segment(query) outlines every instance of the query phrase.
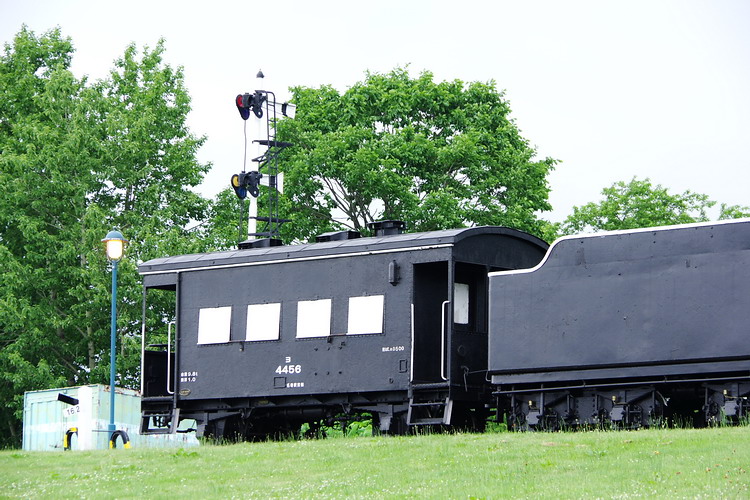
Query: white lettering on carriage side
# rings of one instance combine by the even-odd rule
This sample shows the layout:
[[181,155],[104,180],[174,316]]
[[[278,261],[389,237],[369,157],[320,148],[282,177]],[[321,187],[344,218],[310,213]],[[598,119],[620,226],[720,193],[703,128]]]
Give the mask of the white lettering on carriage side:
[[279,365],[275,371],[275,373],[280,374],[299,374],[303,371],[301,365],[295,364],[287,364],[285,365]]
[[382,347],[382,352],[396,352],[405,351],[405,346],[386,346]]
[[198,372],[196,371],[182,371],[184,372],[180,372],[180,382],[183,383],[192,382],[196,382],[197,380]]
[[[302,368],[300,364],[293,364],[291,356],[285,356],[285,364],[278,365],[275,371],[276,374],[302,374]],[[287,383],[287,387],[295,387],[292,385]]]

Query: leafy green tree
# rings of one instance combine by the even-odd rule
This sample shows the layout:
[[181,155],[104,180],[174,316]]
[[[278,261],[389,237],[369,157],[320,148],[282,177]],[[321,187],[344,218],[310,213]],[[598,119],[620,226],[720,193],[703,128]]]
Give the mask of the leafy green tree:
[[[12,47],[6,44],[4,54],[0,61],[0,209],[0,265],[4,269],[0,298],[2,309],[0,320],[0,397],[4,431],[0,435],[13,441],[18,439],[18,414],[24,390],[41,388],[66,380],[64,364],[74,367],[69,357],[60,352],[65,346],[65,306],[60,301],[60,288],[52,282],[66,283],[76,271],[69,266],[61,270],[58,259],[71,256],[69,249],[57,244],[59,235],[64,234],[66,226],[82,215],[72,213],[78,208],[74,194],[78,186],[68,184],[67,175],[83,184],[90,181],[86,163],[70,162],[70,154],[79,136],[65,124],[81,119],[80,115],[73,116],[82,85],[68,71],[72,49],[70,41],[54,31],[39,38],[24,28],[16,37]],[[69,164],[69,171],[63,176],[58,167],[62,163]]]
[[387,74],[368,73],[364,80],[342,94],[329,86],[317,88],[296,87],[292,89],[297,111],[295,119],[279,121],[277,138],[294,143],[285,155],[281,165],[285,175],[285,191],[282,201],[283,216],[293,220],[282,227],[286,239],[309,238],[324,231],[347,228],[366,231],[366,224],[381,219],[402,219],[415,231],[488,224],[505,225],[540,234],[544,226],[537,216],[537,212],[549,210],[547,176],[555,163],[553,159],[535,159],[535,153],[511,119],[509,104],[493,83],[434,82],[432,73],[426,72],[412,79],[406,69],[395,69]]
[[[709,221],[708,210],[716,204],[707,195],[688,191],[681,194],[673,194],[660,185],[654,186],[649,179],[641,180],[634,178],[629,183],[617,182],[602,191],[604,199],[599,202],[591,202],[579,207],[574,207],[573,212],[559,227],[561,234],[571,234],[588,231],[619,230]],[[736,205],[730,206],[722,204],[718,219],[728,219],[750,216],[750,208]]]
[[750,217],[750,207],[746,206],[734,205],[729,205],[722,203],[720,209],[719,220],[736,219],[741,218],[745,218]]
[[571,215],[566,218],[560,229],[563,234],[571,234],[584,231],[617,230],[688,223],[708,220],[707,210],[715,204],[705,195],[686,191],[681,194],[672,194],[665,188],[660,185],[653,186],[649,179],[641,180],[634,178],[628,183],[620,181],[602,191],[604,198],[600,203],[591,202],[579,207],[574,207]]
[[[222,250],[234,247],[240,242],[247,238],[249,200],[242,201],[238,199],[233,189],[227,188],[217,194],[210,205],[207,215],[195,230],[199,235],[200,240],[206,250]],[[260,213],[264,215],[265,206],[261,198]],[[265,188],[262,196],[267,196]]]
[[0,434],[17,443],[23,391],[67,384],[109,383],[109,331],[110,275],[100,239],[112,228],[119,228],[131,241],[124,260],[120,263],[118,327],[118,384],[134,386],[139,357],[140,285],[135,268],[138,260],[203,249],[195,234],[185,229],[190,219],[202,219],[209,204],[189,188],[199,184],[208,166],[199,164],[194,156],[203,139],[194,137],[184,124],[190,105],[180,69],[173,69],[162,62],[163,42],[139,55],[134,45],[129,46],[107,79],[93,84],[75,78],[69,68],[74,47],[57,29],[38,37],[24,26],[0,59],[0,265],[4,270],[0,290],[0,424],[10,430]]

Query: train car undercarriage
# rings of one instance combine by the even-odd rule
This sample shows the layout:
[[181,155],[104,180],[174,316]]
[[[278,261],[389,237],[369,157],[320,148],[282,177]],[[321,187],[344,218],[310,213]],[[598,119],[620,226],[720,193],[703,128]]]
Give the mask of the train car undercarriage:
[[279,398],[238,398],[193,402],[183,402],[180,408],[173,411],[171,398],[163,398],[162,404],[155,398],[145,398],[140,433],[147,434],[176,432],[175,427],[182,420],[195,420],[196,426],[186,431],[196,431],[198,437],[223,441],[257,441],[271,439],[321,435],[321,429],[338,425],[345,432],[348,424],[356,420],[371,419],[373,434],[398,435],[414,432],[418,427],[447,428],[476,431],[482,431],[489,413],[484,402],[456,401],[446,397],[446,401],[428,400],[423,398],[415,399],[414,394],[393,392],[372,394],[326,395]]
[[509,428],[516,430],[542,430],[553,431],[567,429],[601,428],[632,429],[667,426],[701,427],[724,424],[737,424],[748,420],[750,413],[750,377],[746,374],[690,379],[665,379],[657,381],[631,381],[626,383],[609,381],[599,381],[543,387],[530,385],[510,387],[501,387],[494,393],[497,398],[497,421],[507,420]]

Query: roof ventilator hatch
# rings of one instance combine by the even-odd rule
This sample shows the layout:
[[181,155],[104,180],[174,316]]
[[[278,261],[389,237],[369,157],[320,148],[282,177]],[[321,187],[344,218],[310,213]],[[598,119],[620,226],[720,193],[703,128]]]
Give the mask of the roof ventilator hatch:
[[348,230],[344,230],[342,231],[337,231],[327,232],[316,236],[315,241],[319,243],[321,242],[338,241],[348,240],[360,238],[362,234],[358,231]]
[[403,234],[406,228],[406,224],[404,221],[394,220],[383,220],[370,223],[368,223],[368,228],[375,233],[373,235],[379,237]]

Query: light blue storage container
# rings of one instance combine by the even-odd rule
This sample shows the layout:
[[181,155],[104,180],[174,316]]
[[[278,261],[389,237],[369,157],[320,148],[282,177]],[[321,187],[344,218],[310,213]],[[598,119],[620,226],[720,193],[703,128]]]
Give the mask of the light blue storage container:
[[[72,428],[77,430],[70,434],[70,450],[109,449],[109,438],[108,431],[110,407],[110,387],[105,385],[87,385],[82,386],[26,392],[24,396],[23,437],[23,449],[30,451],[42,451],[63,450],[65,436]],[[131,448],[164,447],[181,447],[199,445],[194,432],[142,436],[138,434],[140,421],[140,395],[136,390],[116,388],[115,401],[115,429],[127,432]],[[78,404],[69,404],[57,399],[60,394],[78,400]],[[181,425],[181,431],[194,426],[194,422],[187,421]],[[123,441],[118,438],[116,442],[118,448],[123,448]]]

